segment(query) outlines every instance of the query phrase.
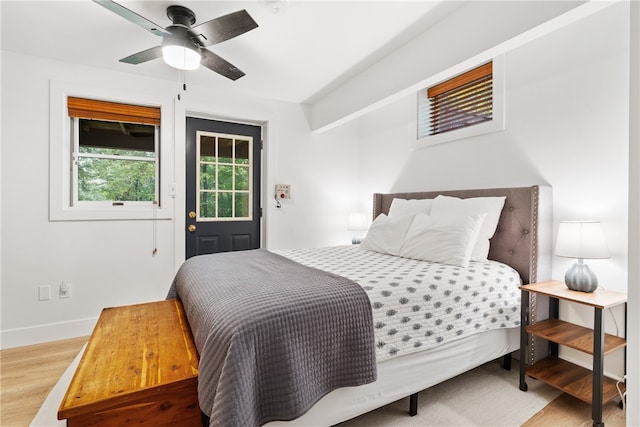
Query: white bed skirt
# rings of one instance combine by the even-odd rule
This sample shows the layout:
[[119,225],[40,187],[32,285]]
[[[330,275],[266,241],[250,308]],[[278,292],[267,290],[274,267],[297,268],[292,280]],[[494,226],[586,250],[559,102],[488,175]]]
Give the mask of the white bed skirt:
[[[357,387],[348,387],[335,390],[322,398],[303,416],[295,420],[287,422],[271,422],[265,426],[329,426],[355,417],[435,385],[515,350],[519,349],[519,328],[493,330],[477,334],[451,342],[427,351],[413,353],[383,361],[378,366],[378,379],[373,383]],[[52,391],[32,423],[32,427],[48,426],[65,426],[65,422],[56,420],[56,411],[80,359],[83,351],[81,351]]]
[[341,388],[333,391],[323,397],[303,416],[288,422],[272,422],[265,425],[270,427],[279,426],[329,426],[352,418],[398,400],[447,380],[487,362],[519,349],[519,327],[486,331],[436,347],[427,351],[413,353],[383,361],[378,366],[378,379],[373,383],[361,386]]

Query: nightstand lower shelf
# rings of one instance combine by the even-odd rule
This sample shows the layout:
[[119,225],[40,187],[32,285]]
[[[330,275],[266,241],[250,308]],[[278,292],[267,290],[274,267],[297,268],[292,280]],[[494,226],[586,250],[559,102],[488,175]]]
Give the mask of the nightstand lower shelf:
[[[526,368],[527,375],[546,383],[589,404],[592,404],[592,382],[593,375],[592,371],[562,359],[545,358]],[[603,381],[603,404],[607,403],[619,395],[616,386],[616,381],[604,376]],[[621,383],[621,388],[624,393],[624,383]]]
[[[592,355],[594,346],[593,339],[593,330],[577,325],[557,319],[552,318],[527,326],[526,329],[527,333],[538,336],[546,340],[554,342],[583,352]],[[623,338],[608,334],[604,335],[603,351],[605,355],[625,346],[627,341]]]

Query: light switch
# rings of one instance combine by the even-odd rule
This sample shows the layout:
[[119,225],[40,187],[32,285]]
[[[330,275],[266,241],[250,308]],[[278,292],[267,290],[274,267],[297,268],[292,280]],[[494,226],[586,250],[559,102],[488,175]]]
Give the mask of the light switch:
[[51,298],[51,290],[50,286],[39,286],[38,289],[38,293],[39,301],[43,301],[52,299]]

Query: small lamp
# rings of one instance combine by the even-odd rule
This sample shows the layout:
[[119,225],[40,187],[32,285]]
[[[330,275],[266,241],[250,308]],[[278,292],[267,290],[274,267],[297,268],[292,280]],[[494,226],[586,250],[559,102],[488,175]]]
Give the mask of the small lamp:
[[583,261],[585,259],[602,259],[610,257],[600,222],[594,221],[562,221],[559,225],[555,250],[555,255],[563,257],[576,258],[579,260],[565,273],[565,282],[567,287],[572,290],[587,292],[592,292],[596,290],[598,286],[597,279],[595,275]]
[[[361,232],[368,229],[368,223],[366,215],[363,213],[351,213],[349,216],[348,226],[348,230],[352,231]],[[362,242],[363,238],[361,234],[357,233],[352,239],[352,244],[358,244]]]

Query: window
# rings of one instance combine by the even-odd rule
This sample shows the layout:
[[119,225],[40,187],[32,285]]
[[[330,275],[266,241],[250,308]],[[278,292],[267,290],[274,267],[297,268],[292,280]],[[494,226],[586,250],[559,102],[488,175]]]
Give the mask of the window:
[[252,150],[253,139],[245,136],[228,135],[202,131],[197,131],[197,157],[198,161],[197,178],[198,192],[197,215],[198,221],[247,220],[252,220],[251,196],[252,192]]
[[454,78],[427,89],[427,95],[430,105],[429,136],[481,123],[492,119],[492,61]]
[[[175,132],[172,96],[147,90],[118,89],[107,85],[90,86],[71,82],[51,80],[50,85],[49,110],[49,221],[117,220],[152,220],[173,218],[176,187],[172,181],[175,166],[172,155],[175,149]],[[129,174],[138,180],[116,180],[118,168],[129,169]],[[115,188],[122,184],[129,184],[128,188]]]
[[134,204],[151,205],[158,202],[159,196],[158,186],[159,178],[159,136],[160,108],[139,106],[69,97],[67,104],[71,120],[72,150],[72,206],[86,205],[107,205],[122,206]]
[[418,139],[429,145],[473,136],[504,129],[502,77],[501,62],[494,60],[436,84],[430,86],[418,92]]

